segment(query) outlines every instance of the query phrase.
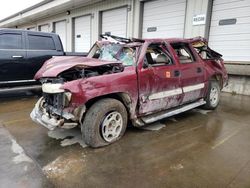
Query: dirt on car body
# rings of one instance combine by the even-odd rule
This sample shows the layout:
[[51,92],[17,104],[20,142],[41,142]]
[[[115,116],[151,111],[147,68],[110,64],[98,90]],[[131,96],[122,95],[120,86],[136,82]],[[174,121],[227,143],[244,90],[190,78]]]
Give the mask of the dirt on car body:
[[35,79],[42,81],[43,96],[37,103],[31,114],[31,118],[36,122],[50,129],[58,127],[65,128],[72,128],[80,125],[84,141],[89,145],[93,147],[98,147],[110,144],[120,139],[125,132],[128,120],[130,120],[134,126],[142,126],[199,106],[203,106],[208,109],[215,109],[219,103],[220,90],[227,84],[227,75],[221,55],[209,48],[205,39],[199,37],[191,39],[128,39],[112,36],[106,36],[107,40],[96,42],[91,49],[87,57],[54,57],[46,62],[36,75]]

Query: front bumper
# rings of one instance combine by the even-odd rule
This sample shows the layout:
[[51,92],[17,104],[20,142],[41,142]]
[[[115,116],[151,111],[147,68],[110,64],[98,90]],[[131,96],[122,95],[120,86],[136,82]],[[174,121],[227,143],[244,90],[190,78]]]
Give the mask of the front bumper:
[[35,106],[30,115],[31,118],[34,122],[47,128],[50,130],[54,130],[57,127],[69,129],[77,126],[78,124],[79,126],[79,120],[82,115],[85,111],[85,106],[74,110],[75,114],[73,114],[66,112],[60,112],[60,116],[59,116],[59,112],[55,108],[53,111],[54,114],[58,114],[58,115],[53,115],[49,114],[43,106],[44,101],[43,97],[38,100],[38,101],[35,105]]
[[54,130],[57,127],[63,124],[64,122],[64,120],[62,119],[58,120],[55,118],[53,118],[49,117],[49,115],[42,106],[43,100],[43,98],[40,98],[36,104],[30,115],[31,119],[36,123],[42,125],[50,130]]

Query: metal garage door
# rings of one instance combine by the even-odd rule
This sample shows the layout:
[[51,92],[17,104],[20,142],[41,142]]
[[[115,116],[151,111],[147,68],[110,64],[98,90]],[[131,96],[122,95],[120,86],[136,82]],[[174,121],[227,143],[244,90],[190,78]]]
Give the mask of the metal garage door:
[[27,28],[27,30],[34,31],[36,31],[36,27],[29,27],[31,28]]
[[91,16],[83,16],[74,19],[74,50],[77,52],[88,52],[91,46]]
[[39,31],[44,32],[49,32],[49,25],[47,24],[43,24],[45,25],[40,25],[39,27]]
[[66,49],[66,21],[61,21],[59,22],[55,22],[54,27],[54,29],[55,33],[56,33],[60,36],[64,49]]
[[185,14],[186,4],[186,0],[156,0],[154,1],[145,1],[144,3],[143,14],[143,18],[142,37],[145,38],[171,37],[183,37],[184,35]]
[[126,7],[124,8],[120,8],[107,11],[104,11],[102,14],[102,33],[109,33],[113,35],[124,37],[128,36],[127,35],[127,9]]
[[236,0],[232,1],[224,0],[214,0],[213,5],[213,9],[212,14],[210,31],[209,40],[209,45],[223,55],[224,59],[228,61],[250,61],[250,52],[249,54],[250,46],[250,0]]

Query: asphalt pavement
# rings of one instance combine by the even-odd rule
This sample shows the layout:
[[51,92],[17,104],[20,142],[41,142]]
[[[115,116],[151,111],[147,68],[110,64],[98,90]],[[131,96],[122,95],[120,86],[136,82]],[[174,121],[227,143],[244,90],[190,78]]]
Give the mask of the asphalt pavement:
[[57,129],[52,132],[32,122],[29,115],[39,96],[35,96],[30,93],[15,94],[0,96],[0,160],[0,187],[109,187],[176,187],[180,188],[207,187],[219,188],[224,187],[250,187],[250,97],[223,93],[219,107],[214,111],[208,111],[200,109],[195,109],[171,118],[161,121],[142,129],[132,127],[128,128],[125,135],[120,141],[109,146],[98,149],[93,149],[86,146],[82,140],[79,128],[68,130]]

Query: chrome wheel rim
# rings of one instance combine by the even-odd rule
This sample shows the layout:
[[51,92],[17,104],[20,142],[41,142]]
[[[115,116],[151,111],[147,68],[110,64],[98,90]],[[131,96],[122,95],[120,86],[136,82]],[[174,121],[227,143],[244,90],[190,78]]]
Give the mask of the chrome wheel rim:
[[219,92],[217,87],[213,87],[211,88],[210,97],[210,102],[212,106],[216,106],[218,104],[219,98]]
[[101,129],[102,136],[106,142],[111,142],[115,140],[119,137],[122,130],[123,121],[122,118],[121,114],[119,112],[115,111],[116,112],[111,112],[107,114],[107,115],[103,121]]

